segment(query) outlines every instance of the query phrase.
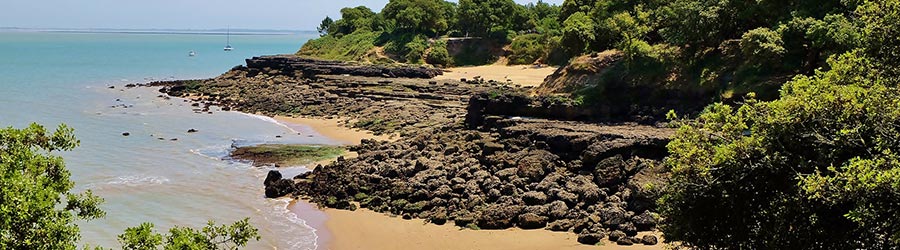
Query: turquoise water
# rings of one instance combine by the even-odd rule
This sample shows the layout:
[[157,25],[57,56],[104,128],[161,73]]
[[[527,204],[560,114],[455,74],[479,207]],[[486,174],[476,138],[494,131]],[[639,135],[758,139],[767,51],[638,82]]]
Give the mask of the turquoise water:
[[[126,89],[122,85],[154,80],[214,77],[256,55],[292,53],[313,35],[252,35],[231,37],[232,52],[223,52],[225,37],[216,35],[75,34],[67,33],[0,33],[0,126],[22,127],[34,121],[52,128],[63,122],[73,128],[82,145],[71,152],[63,153],[78,190],[90,189],[107,200],[102,207],[108,214],[103,219],[80,223],[84,243],[117,248],[116,237],[125,228],[146,221],[153,222],[161,232],[175,225],[202,226],[209,220],[225,223],[248,217],[261,231],[263,240],[252,245],[251,249],[313,249],[317,247],[315,230],[284,208],[288,201],[264,199],[261,184],[267,170],[222,160],[232,145],[271,142],[333,144],[334,142],[311,131],[294,130],[265,118],[230,112],[215,112],[211,114],[195,114],[184,100],[158,98],[155,89],[144,88]],[[192,128],[201,132],[189,134],[185,132]],[[190,50],[196,51],[196,57],[187,56]],[[299,168],[287,171],[303,171]]]

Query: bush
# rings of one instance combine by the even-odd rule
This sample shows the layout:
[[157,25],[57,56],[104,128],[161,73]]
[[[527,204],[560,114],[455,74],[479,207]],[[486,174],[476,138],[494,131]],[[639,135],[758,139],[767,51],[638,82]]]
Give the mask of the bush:
[[543,58],[547,55],[548,49],[546,45],[547,43],[543,36],[538,34],[529,34],[523,35],[514,38],[510,47],[509,64],[531,64],[538,60]]
[[447,49],[447,45],[446,41],[442,40],[438,40],[432,44],[431,49],[426,58],[426,62],[430,64],[435,65],[447,66],[452,65],[452,60]]
[[668,241],[679,241],[688,246],[705,249],[900,249],[900,154],[900,104],[896,102],[899,80],[883,77],[893,73],[878,67],[879,63],[860,52],[852,52],[830,61],[831,70],[811,76],[800,76],[782,86],[780,99],[769,102],[758,102],[752,96],[739,109],[721,103],[708,107],[695,121],[684,121],[668,147],[671,155],[666,162],[671,171],[671,179],[660,203],[660,211],[664,218],[662,229]]
[[786,53],[781,36],[779,33],[766,28],[757,28],[744,33],[740,42],[740,46],[745,56],[753,63],[760,64],[777,61]]

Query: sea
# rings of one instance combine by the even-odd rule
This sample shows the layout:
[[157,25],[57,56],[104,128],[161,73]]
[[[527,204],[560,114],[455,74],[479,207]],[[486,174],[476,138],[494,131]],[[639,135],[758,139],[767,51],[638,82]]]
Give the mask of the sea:
[[[260,230],[261,240],[250,244],[248,249],[316,249],[321,247],[321,233],[307,221],[320,215],[299,215],[287,210],[287,199],[265,199],[262,183],[269,169],[253,167],[246,163],[229,160],[226,156],[234,146],[269,143],[338,144],[310,130],[279,123],[266,117],[214,109],[212,114],[193,112],[189,102],[177,98],[165,99],[153,88],[124,88],[125,84],[136,84],[159,80],[211,78],[223,73],[252,56],[295,53],[308,39],[316,37],[315,33],[230,35],[230,44],[236,49],[225,53],[226,34],[166,34],[159,32],[100,33],[78,32],[18,32],[0,32],[0,126],[21,128],[35,122],[52,129],[64,124],[74,129],[81,146],[69,152],[60,153],[72,174],[76,192],[91,190],[106,200],[101,207],[107,213],[103,219],[78,222],[84,244],[118,248],[117,236],[126,228],[151,221],[158,232],[165,232],[174,226],[202,227],[212,220],[218,224],[229,223],[246,218]],[[303,167],[281,169],[288,176],[308,170]],[[194,128],[197,133],[186,133]]]

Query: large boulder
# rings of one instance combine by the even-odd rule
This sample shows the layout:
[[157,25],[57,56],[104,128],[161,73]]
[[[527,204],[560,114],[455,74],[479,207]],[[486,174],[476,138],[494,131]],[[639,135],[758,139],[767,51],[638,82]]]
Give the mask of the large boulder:
[[270,170],[267,174],[267,176],[264,181],[264,186],[268,187],[269,186],[273,184],[277,181],[281,179],[282,179],[282,174],[277,170]]
[[519,216],[518,226],[523,229],[537,229],[545,227],[547,222],[547,218],[533,213],[526,213]]
[[476,224],[483,229],[505,229],[512,226],[521,208],[518,206],[511,206],[492,205],[484,207],[477,217]]
[[547,195],[541,192],[531,191],[530,192],[526,192],[523,196],[523,201],[524,201],[526,205],[542,205],[546,203],[547,199]]
[[272,184],[265,187],[265,193],[266,197],[271,198],[276,198],[284,196],[293,193],[294,191],[293,181],[288,179],[280,179],[272,183]]

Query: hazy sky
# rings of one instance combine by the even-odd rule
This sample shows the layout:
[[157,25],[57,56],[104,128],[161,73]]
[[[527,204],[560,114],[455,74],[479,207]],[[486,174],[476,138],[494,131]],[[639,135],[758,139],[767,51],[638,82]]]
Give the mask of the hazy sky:
[[[260,0],[256,1],[218,0],[38,0],[0,0],[0,27],[45,28],[114,28],[137,29],[147,28],[156,29],[212,29],[229,27],[233,28],[313,30],[326,15],[334,17],[339,16],[339,9],[343,7],[365,5],[378,12],[389,0]],[[546,0],[545,2],[559,4],[564,0]],[[533,2],[537,0],[514,0],[519,3]]]

